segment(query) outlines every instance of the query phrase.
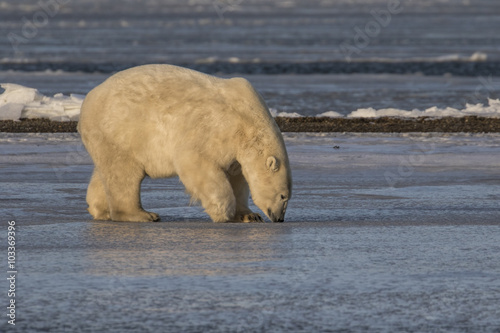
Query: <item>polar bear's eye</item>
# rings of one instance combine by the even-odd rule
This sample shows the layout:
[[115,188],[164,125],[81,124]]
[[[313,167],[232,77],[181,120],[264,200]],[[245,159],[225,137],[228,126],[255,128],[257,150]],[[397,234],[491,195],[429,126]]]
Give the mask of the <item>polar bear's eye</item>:
[[281,196],[281,200],[283,200],[283,201],[287,199],[287,197],[286,196],[282,194]]

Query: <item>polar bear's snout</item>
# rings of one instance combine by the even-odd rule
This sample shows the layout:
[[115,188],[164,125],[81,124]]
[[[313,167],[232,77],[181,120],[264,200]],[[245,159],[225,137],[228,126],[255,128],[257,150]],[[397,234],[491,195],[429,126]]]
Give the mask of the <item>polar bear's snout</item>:
[[281,200],[280,202],[274,209],[270,208],[267,210],[267,214],[269,218],[272,222],[284,222],[284,219],[288,203],[288,198],[282,195],[281,196]]

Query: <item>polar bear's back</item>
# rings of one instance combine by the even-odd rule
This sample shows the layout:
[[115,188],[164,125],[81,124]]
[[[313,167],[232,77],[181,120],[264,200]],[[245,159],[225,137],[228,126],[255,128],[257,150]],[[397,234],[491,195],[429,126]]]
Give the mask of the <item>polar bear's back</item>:
[[143,65],[124,70],[115,74],[106,80],[103,84],[110,84],[117,88],[121,88],[138,90],[149,89],[159,89],[161,87],[169,89],[184,89],[189,84],[207,88],[214,85],[217,81],[221,81],[222,79],[182,67],[171,65]]
[[221,79],[180,67],[169,65],[144,65],[125,70],[115,74],[109,78],[103,83],[94,89],[98,94],[107,95],[104,97],[112,103],[121,103],[120,107],[132,107],[135,112],[174,112],[179,108],[171,108],[180,101],[184,101],[197,91],[199,96],[201,90],[212,91],[221,84]]
[[[233,112],[244,112],[246,117],[253,116],[268,118],[269,114],[264,102],[248,81],[242,78],[234,78],[230,79],[220,78],[185,68],[171,65],[144,65],[125,70],[117,73],[95,88],[88,94],[86,103],[91,104],[92,100],[98,103],[99,117],[104,117],[108,114],[114,117],[127,112],[156,114],[158,116],[183,112],[202,112],[206,113],[228,111],[224,106],[230,105]],[[88,108],[84,107],[82,113],[92,113],[93,111]],[[240,106],[248,106],[252,112],[248,110]]]

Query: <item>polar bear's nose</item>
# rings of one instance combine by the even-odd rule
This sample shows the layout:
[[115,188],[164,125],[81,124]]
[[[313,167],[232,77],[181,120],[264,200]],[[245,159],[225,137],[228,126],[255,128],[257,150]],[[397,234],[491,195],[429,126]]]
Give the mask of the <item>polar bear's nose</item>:
[[272,222],[284,222],[284,217],[286,212],[287,204],[289,202],[285,201],[283,204],[281,211],[280,210],[279,215],[274,213],[269,207],[267,216],[271,219]]
[[278,222],[276,217],[270,208],[269,208],[267,212],[268,217],[270,218],[272,222]]

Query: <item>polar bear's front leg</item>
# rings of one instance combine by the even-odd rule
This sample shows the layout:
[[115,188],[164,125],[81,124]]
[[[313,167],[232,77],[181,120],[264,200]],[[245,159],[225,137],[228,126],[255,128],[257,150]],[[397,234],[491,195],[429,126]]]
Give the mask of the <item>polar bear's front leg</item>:
[[241,171],[229,174],[229,180],[231,184],[236,201],[236,211],[232,221],[237,222],[242,222],[246,223],[251,222],[265,222],[260,215],[251,211],[248,206],[249,194],[250,193],[248,184],[244,177]]
[[233,217],[236,210],[236,201],[230,184],[226,174],[221,168],[200,157],[193,153],[189,154],[184,153],[176,162],[176,170],[179,177],[188,192],[194,200],[199,200],[206,212],[214,222],[229,222]]

